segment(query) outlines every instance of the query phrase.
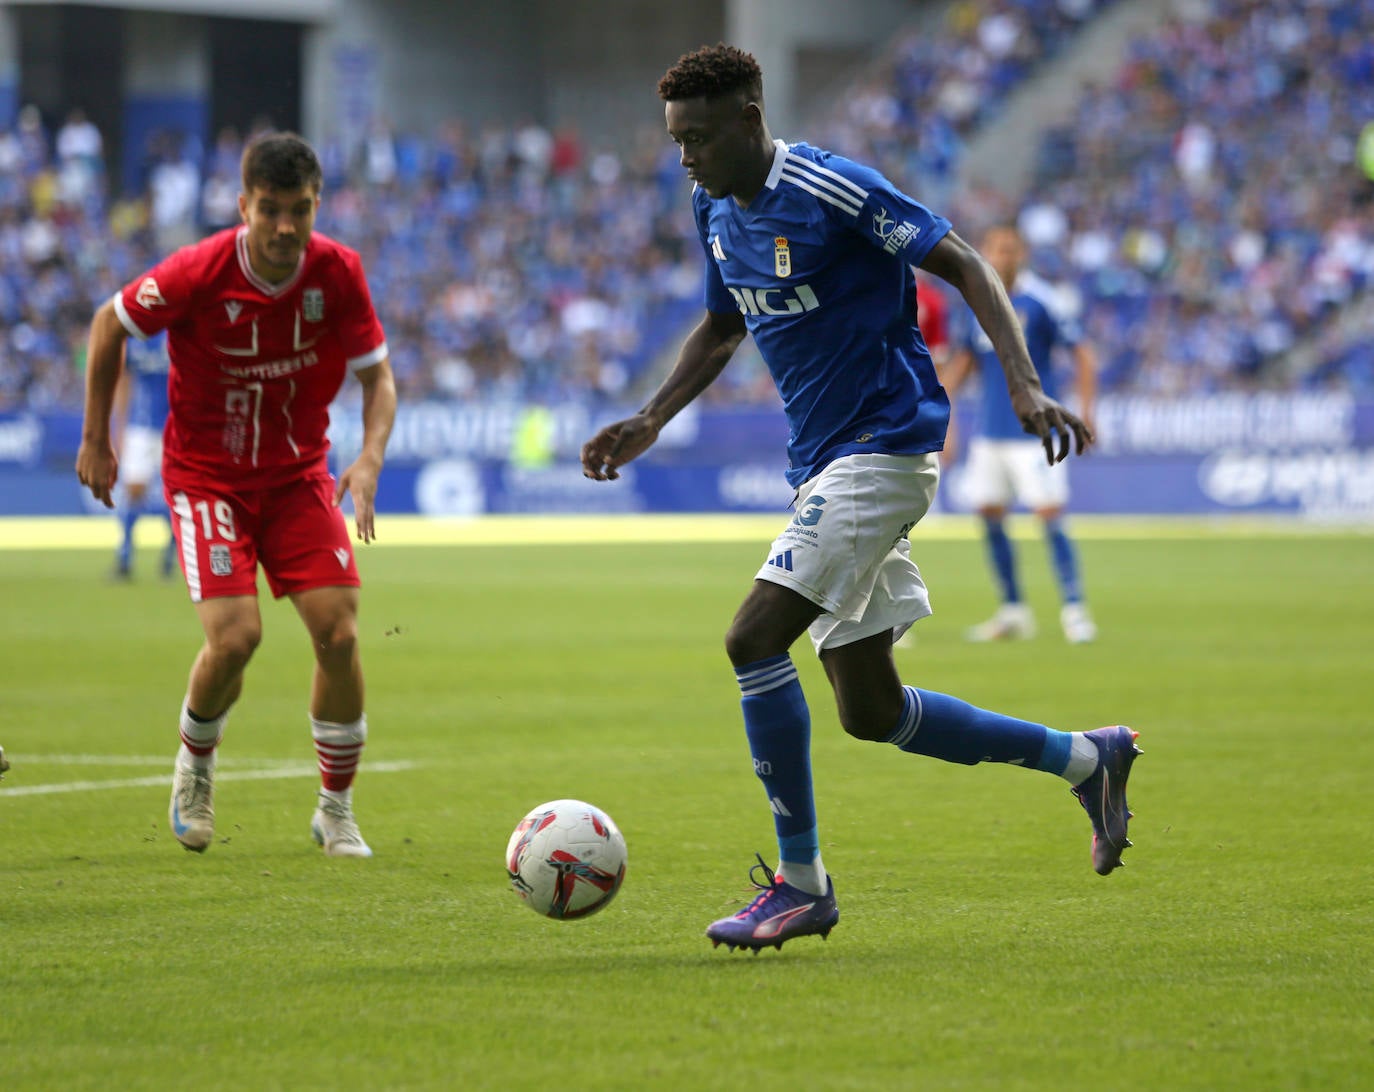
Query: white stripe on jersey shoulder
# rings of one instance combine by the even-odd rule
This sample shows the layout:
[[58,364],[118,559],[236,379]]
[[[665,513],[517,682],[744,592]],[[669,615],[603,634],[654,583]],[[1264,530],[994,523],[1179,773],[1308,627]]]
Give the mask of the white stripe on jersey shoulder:
[[147,340],[150,335],[146,333],[134,322],[122,300],[122,290],[114,295],[111,301],[117,316],[128,334],[140,340]]
[[849,192],[852,197],[861,203],[867,198],[868,192],[850,179],[839,173],[789,151],[787,156],[788,166],[803,170],[829,180],[838,187]]
[[297,266],[290,276],[281,282],[273,283],[262,278],[252,269],[247,240],[248,228],[244,226],[239,228],[235,240],[236,252],[241,271],[252,286],[266,296],[277,296],[283,294],[295,285],[301,274],[306,258],[304,249],[299,257]]
[[857,217],[861,210],[861,202],[840,191],[825,180],[797,169],[794,165],[796,161],[790,157],[782,173],[782,179],[837,207],[853,216]]
[[1030,296],[1040,302],[1057,321],[1068,317],[1068,311],[1059,289],[1055,285],[1028,269],[1019,272],[1013,284],[1013,293]]
[[765,182],[765,188],[775,189],[780,179],[783,166],[789,153],[787,145],[783,140],[774,138],[775,153],[770,172]]

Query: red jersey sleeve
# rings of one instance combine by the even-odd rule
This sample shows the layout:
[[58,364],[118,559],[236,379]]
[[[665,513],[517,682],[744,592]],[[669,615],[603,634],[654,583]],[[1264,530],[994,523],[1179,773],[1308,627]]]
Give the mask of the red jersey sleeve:
[[384,331],[374,308],[360,257],[356,252],[345,250],[343,268],[346,294],[345,298],[351,301],[338,323],[338,333],[345,355],[348,369],[353,372],[375,365],[388,356]]
[[172,325],[187,313],[192,305],[195,283],[192,271],[198,267],[196,247],[185,247],[173,253],[142,276],[126,285],[113,299],[115,310],[123,326],[131,336],[144,339]]

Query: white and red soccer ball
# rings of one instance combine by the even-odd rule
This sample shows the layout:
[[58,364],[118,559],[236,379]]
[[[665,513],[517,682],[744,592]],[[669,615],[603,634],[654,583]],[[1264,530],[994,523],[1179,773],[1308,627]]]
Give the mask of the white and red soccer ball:
[[506,850],[507,871],[513,889],[527,907],[544,916],[557,919],[571,919],[589,916],[604,908],[614,897],[623,882],[627,861],[626,840],[606,812],[586,802],[564,799],[543,804],[529,812],[513,831]]

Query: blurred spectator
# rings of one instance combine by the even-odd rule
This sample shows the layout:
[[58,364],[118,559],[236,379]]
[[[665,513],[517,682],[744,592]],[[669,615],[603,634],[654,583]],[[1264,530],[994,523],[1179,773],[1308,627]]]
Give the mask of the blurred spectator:
[[[1035,271],[1052,282],[1103,354],[1103,387],[1171,394],[1278,382],[1274,364],[1306,338],[1318,346],[1309,381],[1374,391],[1374,321],[1324,325],[1374,285],[1374,4],[1316,0],[1199,0],[1157,32],[1134,41],[1116,77],[1084,89],[1070,124],[1046,136],[1032,192],[1012,202],[983,185],[955,185],[963,142],[1110,0],[955,0],[939,32],[900,36],[807,133],[820,145],[875,165],[973,237],[991,222],[1015,218],[1027,238]],[[533,120],[475,130],[455,121],[430,133],[408,133],[377,118],[353,147],[329,137],[319,145],[326,175],[319,229],[349,239],[362,253],[387,327],[400,391],[405,398],[624,398],[699,308],[702,259],[675,150],[653,126],[622,148],[601,147],[570,124],[550,129]],[[107,207],[101,135],[78,110],[69,114],[50,148],[40,111],[26,105],[13,130],[0,135],[0,408],[80,404],[82,333],[92,308],[161,252],[236,221],[242,134],[226,128],[207,152],[171,134],[158,134],[147,194],[126,195]],[[761,361],[744,350],[706,395],[710,402],[777,398]]]

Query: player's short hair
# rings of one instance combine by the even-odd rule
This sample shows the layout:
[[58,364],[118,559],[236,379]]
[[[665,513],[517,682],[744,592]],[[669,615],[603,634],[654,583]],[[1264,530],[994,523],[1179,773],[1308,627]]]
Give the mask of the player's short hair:
[[273,190],[288,191],[310,188],[317,192],[321,189],[323,178],[321,165],[313,148],[300,135],[290,132],[273,132],[258,137],[248,143],[242,156],[241,167],[243,192],[248,193],[256,187]]
[[659,81],[658,92],[661,99],[667,102],[701,97],[710,98],[736,93],[758,102],[762,102],[762,74],[759,64],[751,54],[722,42],[712,46],[703,46],[680,57]]
[[1018,239],[1023,241],[1023,234],[1018,223],[1013,220],[996,219],[989,223],[984,230],[985,235],[995,231],[1010,233]]

